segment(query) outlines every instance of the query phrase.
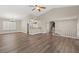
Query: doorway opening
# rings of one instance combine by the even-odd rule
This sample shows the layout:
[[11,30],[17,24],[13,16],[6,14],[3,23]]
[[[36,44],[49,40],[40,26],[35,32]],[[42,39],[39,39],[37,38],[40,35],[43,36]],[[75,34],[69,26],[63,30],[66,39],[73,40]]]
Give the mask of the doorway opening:
[[50,35],[51,34],[55,34],[55,22],[53,21],[51,21],[49,27],[50,27],[49,30]]

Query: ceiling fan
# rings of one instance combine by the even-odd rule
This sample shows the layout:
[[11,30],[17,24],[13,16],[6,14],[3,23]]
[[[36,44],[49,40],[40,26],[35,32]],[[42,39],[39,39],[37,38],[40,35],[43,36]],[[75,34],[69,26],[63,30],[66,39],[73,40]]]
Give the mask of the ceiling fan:
[[30,7],[34,7],[32,10],[32,11],[36,10],[40,12],[43,10],[41,9],[45,9],[47,8],[40,5],[35,5]]

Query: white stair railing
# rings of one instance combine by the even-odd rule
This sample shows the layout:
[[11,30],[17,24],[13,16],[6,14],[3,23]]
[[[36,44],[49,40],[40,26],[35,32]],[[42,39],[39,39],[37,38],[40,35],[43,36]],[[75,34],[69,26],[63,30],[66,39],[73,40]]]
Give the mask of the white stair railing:
[[58,35],[68,37],[77,38],[77,36],[75,32],[69,32],[59,31],[55,31],[55,33],[60,34]]

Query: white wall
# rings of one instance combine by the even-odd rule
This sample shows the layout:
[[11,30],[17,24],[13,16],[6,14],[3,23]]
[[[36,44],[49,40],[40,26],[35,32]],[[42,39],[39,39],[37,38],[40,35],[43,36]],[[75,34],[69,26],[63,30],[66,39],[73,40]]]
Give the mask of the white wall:
[[16,30],[17,32],[21,32],[22,28],[21,30],[21,21],[16,21]]
[[76,37],[77,35],[77,20],[75,19],[71,19],[67,20],[55,21],[56,27],[55,28],[55,32],[63,36],[65,36]]
[[[67,22],[68,23],[68,25],[65,25],[65,26],[68,26],[67,28],[71,29],[71,28],[76,28],[76,29],[73,29],[73,31],[77,29],[77,33],[76,33],[76,31],[75,32],[76,34],[77,34],[77,36],[79,36],[79,6],[74,6],[74,7],[63,7],[63,8],[56,8],[56,9],[53,9],[45,14],[41,15],[39,18],[39,20],[41,20],[41,26],[42,26],[42,30],[43,32],[48,32],[49,31],[49,23],[50,21],[56,21],[56,20],[59,20],[60,21],[61,19],[64,20],[67,19],[68,20],[68,19],[74,19],[75,20],[74,18],[78,19],[78,21],[77,24],[75,24],[76,22],[72,22],[72,21]],[[69,24],[69,22],[71,22],[76,25],[70,27],[70,26],[68,26],[68,25],[72,25],[72,24]],[[60,23],[61,25],[66,24],[66,22],[63,23],[64,22]],[[62,29],[65,30],[65,28]],[[77,26],[77,28],[75,26]],[[62,26],[63,27],[63,26]]]
[[22,21],[21,22],[21,31],[25,33],[27,33],[27,19]]
[[0,33],[2,30],[2,21],[0,19]]
[[78,17],[77,24],[77,36],[79,39],[79,19]]

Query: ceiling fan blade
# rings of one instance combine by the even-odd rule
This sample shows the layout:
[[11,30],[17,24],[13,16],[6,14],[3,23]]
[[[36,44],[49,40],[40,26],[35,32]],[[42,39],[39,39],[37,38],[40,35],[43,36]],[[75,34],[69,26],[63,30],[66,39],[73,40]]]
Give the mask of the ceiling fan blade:
[[35,7],[38,7],[38,5],[35,5]]
[[34,5],[29,5],[29,7],[34,7]]
[[38,9],[36,9],[40,12],[42,10]]
[[45,7],[41,7],[39,8],[46,9],[46,7]]
[[47,8],[40,5],[29,5],[30,7],[34,7],[32,10],[32,11],[37,10],[40,12],[42,9],[46,9]]
[[33,8],[32,11],[33,11],[37,8]]

